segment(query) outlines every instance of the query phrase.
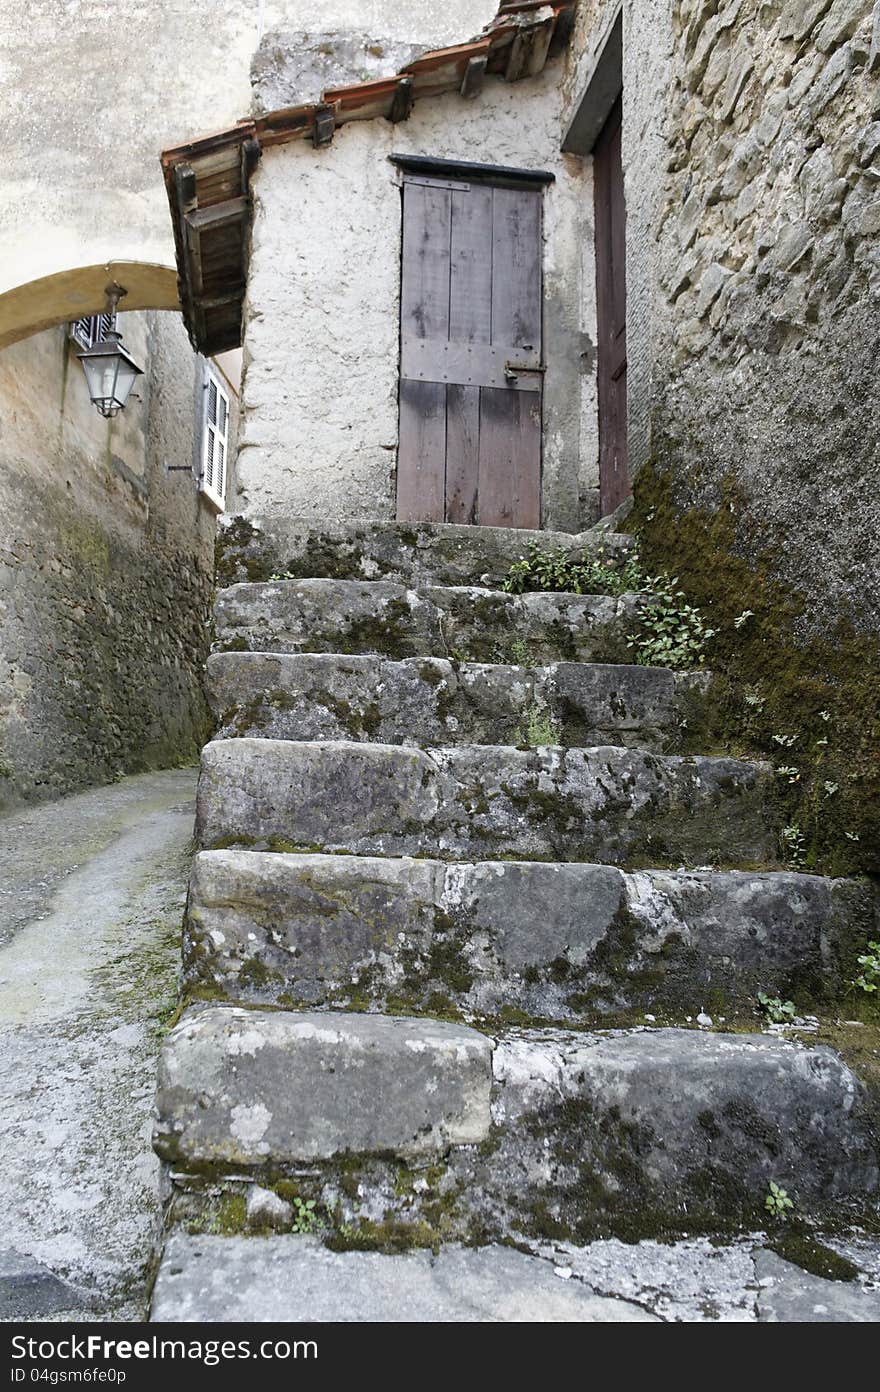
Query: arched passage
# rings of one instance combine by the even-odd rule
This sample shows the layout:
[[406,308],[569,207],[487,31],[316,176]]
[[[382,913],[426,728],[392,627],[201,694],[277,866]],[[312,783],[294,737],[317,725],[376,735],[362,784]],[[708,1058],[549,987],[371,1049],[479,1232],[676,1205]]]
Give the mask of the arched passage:
[[176,270],[170,266],[147,262],[115,260],[106,263],[67,269],[26,283],[0,294],[0,349],[42,330],[101,311],[104,307],[106,286],[114,280],[128,292],[120,305],[121,311],[146,310],[179,310]]

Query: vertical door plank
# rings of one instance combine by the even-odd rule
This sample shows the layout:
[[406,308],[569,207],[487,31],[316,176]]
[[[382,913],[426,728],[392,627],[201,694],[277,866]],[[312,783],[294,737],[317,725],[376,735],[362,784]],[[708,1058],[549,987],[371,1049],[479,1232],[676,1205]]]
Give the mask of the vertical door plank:
[[[449,337],[451,341],[487,344],[491,342],[492,295],[492,225],[493,201],[491,188],[474,186],[452,192],[451,217]],[[479,386],[465,382],[447,387],[447,441],[445,514],[447,522],[476,523],[479,468]]]
[[493,189],[474,185],[469,188],[454,191],[451,196],[450,281],[450,306],[449,337],[452,341],[491,343],[492,314]]
[[480,434],[480,387],[449,384],[446,389],[447,394],[446,480],[445,487],[445,520],[452,523],[473,524],[477,523]]
[[480,434],[479,525],[538,529],[540,522],[541,398],[539,393],[483,387],[481,391]]
[[[539,528],[540,524],[541,430],[541,393],[486,387],[481,390],[479,480],[479,520],[481,525]],[[540,360],[542,344],[542,274],[541,197],[536,191],[495,188],[493,200],[492,343],[533,355]]]
[[492,342],[540,352],[542,323],[541,256],[541,196],[536,191],[498,188],[494,190],[492,329]]
[[449,335],[450,243],[451,194],[449,189],[406,183],[404,189],[402,280],[401,285],[401,328],[403,333],[420,338],[446,341]]
[[[449,292],[451,192],[447,189],[406,183],[404,187],[401,298],[401,333],[419,338],[447,341],[449,326]],[[400,380],[397,480],[397,519],[404,521],[444,521],[445,512],[446,428],[446,385],[431,382]]]
[[446,399],[446,384],[403,379],[400,383],[397,494],[397,518],[401,521],[420,521],[443,522],[445,515]]

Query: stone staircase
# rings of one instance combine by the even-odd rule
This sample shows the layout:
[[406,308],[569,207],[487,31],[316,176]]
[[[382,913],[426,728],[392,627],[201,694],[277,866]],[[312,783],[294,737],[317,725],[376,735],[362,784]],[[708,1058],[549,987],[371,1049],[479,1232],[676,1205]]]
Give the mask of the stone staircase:
[[[219,736],[203,750],[195,861],[185,928],[184,983],[191,1004],[164,1043],[154,1144],[169,1168],[172,1224],[201,1233],[323,1225],[330,1246],[388,1249],[723,1229],[756,1220],[771,1180],[789,1189],[803,1214],[854,1211],[878,1192],[877,1136],[863,1085],[833,1050],[740,1029],[758,990],[820,1001],[840,995],[856,951],[874,931],[872,892],[860,881],[829,880],[779,869],[777,791],[769,765],[676,752],[689,715],[712,696],[705,677],[628,665],[627,636],[638,622],[639,597],[502,593],[497,585],[531,538],[528,533],[447,526],[368,525],[317,532],[304,526],[237,522],[228,534],[209,681]],[[543,546],[624,558],[630,539],[595,531],[576,538],[534,534]],[[701,1008],[735,1028],[696,1029]]]

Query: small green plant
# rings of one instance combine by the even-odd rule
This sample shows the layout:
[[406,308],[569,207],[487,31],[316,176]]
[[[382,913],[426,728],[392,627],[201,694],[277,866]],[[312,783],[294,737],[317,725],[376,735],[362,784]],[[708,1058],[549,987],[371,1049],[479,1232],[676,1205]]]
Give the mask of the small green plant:
[[684,592],[677,588],[677,577],[646,577],[641,589],[647,593],[641,608],[639,632],[628,636],[628,646],[634,650],[637,664],[668,667],[674,670],[687,670],[700,666],[704,662],[706,645],[714,636],[715,631],[704,624],[701,611],[685,602]]
[[270,582],[275,582],[291,580],[296,578],[298,578],[288,571],[271,573],[268,578]]
[[784,1221],[794,1209],[794,1204],[784,1187],[774,1181],[770,1181],[768,1192],[764,1201],[764,1208],[774,1218]]
[[514,743],[521,746],[526,745],[533,748],[544,745],[559,745],[562,728],[551,714],[537,705],[532,705],[527,712],[525,734],[519,726],[514,735]]
[[793,823],[783,827],[780,833],[783,857],[789,864],[796,868],[803,864],[807,853],[806,839],[798,823]]
[[510,646],[510,657],[512,665],[527,666],[529,662],[529,655],[527,645],[523,640],[517,639],[512,642]]
[[777,1024],[793,1023],[797,1018],[797,1012],[795,1004],[790,1000],[783,1001],[780,997],[771,997],[760,991],[757,997],[759,1007],[770,1023]]
[[594,557],[582,562],[571,561],[562,549],[551,551],[543,550],[538,543],[531,542],[527,549],[527,555],[511,565],[508,575],[502,582],[501,589],[508,593],[518,594],[531,591],[618,595],[640,589],[644,579],[637,560],[631,557],[621,565],[599,549]]
[[628,646],[633,649],[637,664],[686,670],[702,665],[707,644],[715,632],[706,626],[699,610],[685,602],[685,593],[677,587],[677,577],[646,575],[637,558],[630,555],[622,565],[601,552],[584,562],[571,562],[563,550],[545,551],[536,543],[530,543],[527,555],[512,565],[501,587],[508,593],[520,594],[526,591],[560,592],[619,596],[626,593],[641,595],[638,632],[628,635]]
[[800,779],[800,769],[794,766],[779,765],[776,771],[779,776],[783,777],[791,784],[797,783]]
[[292,1199],[294,1214],[294,1220],[290,1228],[291,1233],[306,1234],[313,1233],[323,1227],[320,1218],[316,1211],[317,1205],[314,1199],[305,1200],[297,1196]]
[[880,941],[872,940],[867,943],[867,950],[857,957],[857,963],[862,969],[861,973],[852,984],[867,994],[875,994],[880,988]]

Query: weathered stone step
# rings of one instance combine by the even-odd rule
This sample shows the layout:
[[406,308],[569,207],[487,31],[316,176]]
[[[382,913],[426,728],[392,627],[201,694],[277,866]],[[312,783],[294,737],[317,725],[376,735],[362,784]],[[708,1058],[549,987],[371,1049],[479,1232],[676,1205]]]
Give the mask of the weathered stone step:
[[[819,1212],[853,1198],[866,1204],[879,1188],[876,1142],[864,1088],[843,1061],[826,1046],[808,1048],[762,1035],[713,1034],[677,1029],[581,1033],[557,1030],[513,1031],[493,1041],[463,1027],[343,1013],[305,1014],[214,1006],[184,1018],[164,1042],[157,1099],[156,1148],[178,1173],[248,1173],[269,1179],[303,1173],[302,1165],[314,1166],[308,1191],[348,1231],[369,1215],[437,1226],[440,1209],[447,1238],[510,1234],[577,1239],[638,1224],[643,1234],[661,1225],[722,1227],[760,1213],[771,1180],[787,1189],[801,1212]],[[422,1180],[408,1166],[435,1162]]]
[[666,669],[633,665],[561,663],[535,668],[514,665],[455,663],[439,658],[413,658],[396,661],[373,655],[233,653],[214,653],[208,662],[208,689],[219,738],[248,736],[294,740],[368,740],[381,743],[415,745],[492,744],[535,745],[548,743],[584,746],[610,743],[662,749],[705,696],[708,673],[674,673]]
[[629,1242],[603,1239],[583,1245],[557,1241],[478,1246],[446,1245],[438,1251],[418,1250],[388,1254],[380,1251],[332,1250],[318,1237],[281,1233],[255,1237],[203,1235],[176,1231],[168,1239],[154,1290],[151,1320],[159,1322],[529,1322],[879,1322],[880,1302],[876,1276],[880,1246],[875,1240],[830,1236],[831,1256],[845,1252],[855,1279],[830,1279],[810,1273],[769,1250],[762,1235],[734,1236],[727,1242],[705,1237]]
[[436,855],[444,859],[520,859],[689,864],[749,865],[776,857],[773,771],[769,766],[732,759],[664,756],[617,748],[518,750],[510,747],[480,746],[426,750],[361,743],[231,739],[214,741],[204,747],[197,805],[197,833],[202,849],[219,849],[235,844],[263,849],[339,851],[371,855]]
[[408,1159],[430,1156],[456,1145],[480,1142],[488,1136],[491,1041],[470,1028],[434,1021],[370,1015],[297,1013],[216,1007],[189,1015],[167,1038],[160,1058],[155,1146],[162,1158],[180,1167],[285,1165],[330,1158],[346,1151],[394,1154]]
[[866,881],[828,879],[797,873],[644,871],[626,875],[612,866],[506,861],[455,865],[427,859],[278,854],[229,850],[203,852],[195,856],[184,944],[184,984],[196,994],[270,1005],[321,1005],[428,1012],[454,1010],[496,1019],[520,1017],[576,1022],[608,1012],[666,1009],[683,1017],[705,1008],[722,1012],[754,1006],[758,990],[804,1003],[838,998],[855,973],[855,956],[874,931],[874,891]]
[[542,593],[515,595],[474,587],[427,587],[411,590],[397,583],[307,579],[260,584],[237,584],[218,593],[214,612],[217,651],[375,653],[395,658],[430,656],[475,662],[536,664],[560,660],[584,662],[629,661],[627,638],[636,625],[639,597]]
[[413,1251],[393,1256],[375,1252],[332,1252],[316,1238],[284,1234],[254,1238],[206,1236],[175,1232],[168,1240],[153,1295],[151,1321],[207,1323],[292,1322],[653,1322],[656,1317],[628,1298],[602,1296],[580,1280],[560,1280],[552,1261],[505,1246],[448,1247],[439,1252]]
[[593,530],[577,534],[444,524],[402,524],[378,521],[315,528],[291,518],[235,519],[218,537],[218,583],[268,580],[275,575],[361,580],[392,580],[407,584],[497,584],[507,575],[512,564],[525,556],[530,542],[548,551],[563,550],[572,560],[601,556],[620,561],[633,549],[633,537]]

